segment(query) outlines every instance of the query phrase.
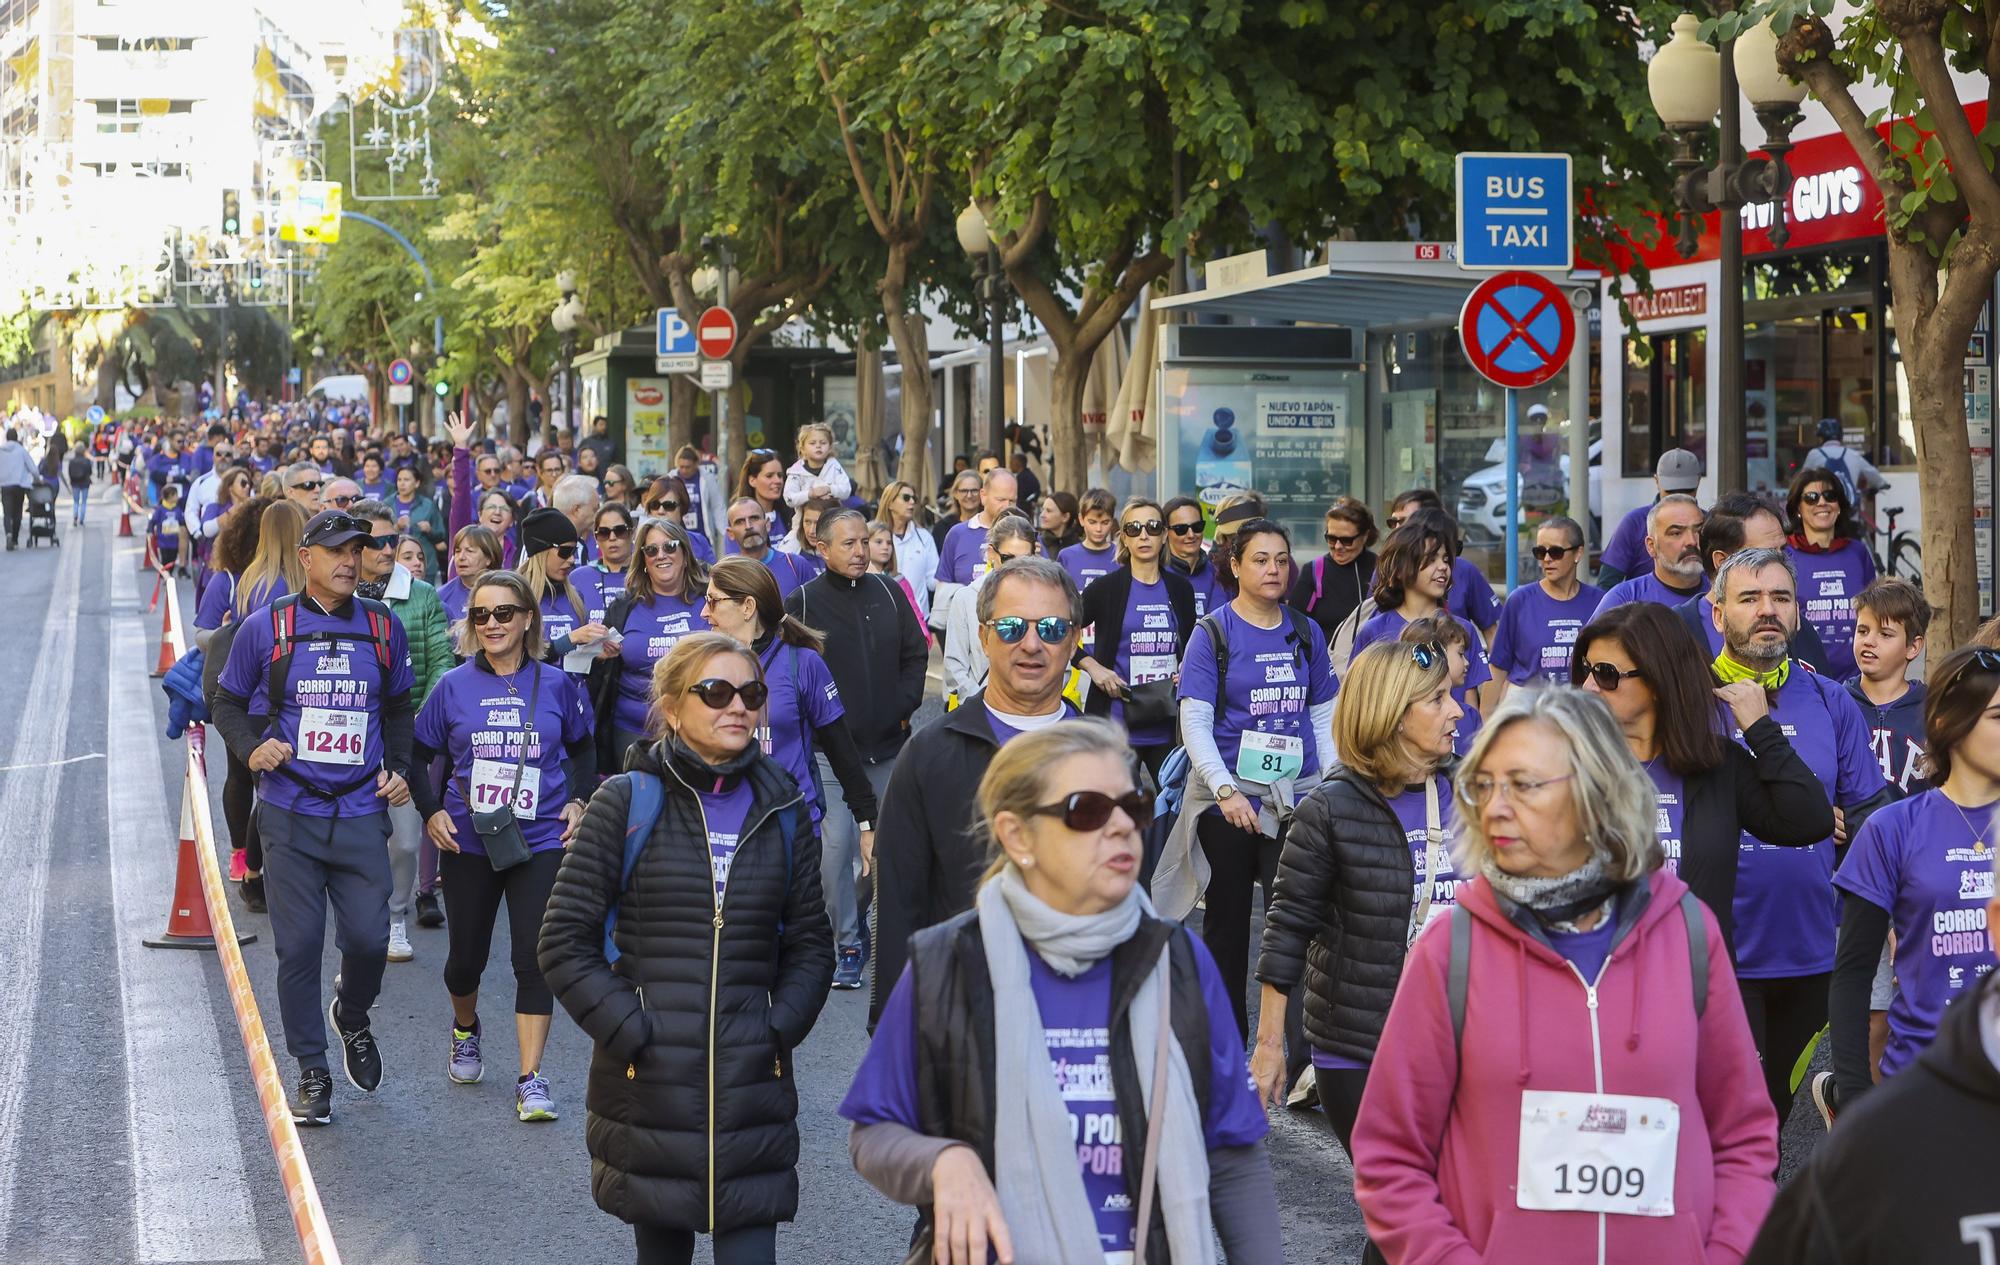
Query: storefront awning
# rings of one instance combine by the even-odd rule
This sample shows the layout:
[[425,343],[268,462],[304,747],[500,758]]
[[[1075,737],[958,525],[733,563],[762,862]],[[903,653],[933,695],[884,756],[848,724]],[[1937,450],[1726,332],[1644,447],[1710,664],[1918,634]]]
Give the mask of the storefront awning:
[[1439,320],[1456,321],[1465,298],[1484,276],[1461,271],[1452,261],[1411,258],[1424,244],[1400,243],[1401,259],[1363,262],[1343,259],[1234,286],[1194,292],[1154,301],[1156,311],[1183,311],[1267,322],[1290,321],[1357,327],[1409,325]]

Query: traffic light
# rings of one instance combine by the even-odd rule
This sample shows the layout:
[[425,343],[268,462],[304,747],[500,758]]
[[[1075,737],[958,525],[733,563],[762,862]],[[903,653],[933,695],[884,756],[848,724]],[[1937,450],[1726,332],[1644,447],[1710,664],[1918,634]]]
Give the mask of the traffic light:
[[227,189],[222,192],[221,232],[226,235],[238,235],[241,229],[240,206],[240,195],[237,190]]
[[448,382],[440,378],[434,384],[434,391],[437,396],[441,398],[448,397],[452,388]]

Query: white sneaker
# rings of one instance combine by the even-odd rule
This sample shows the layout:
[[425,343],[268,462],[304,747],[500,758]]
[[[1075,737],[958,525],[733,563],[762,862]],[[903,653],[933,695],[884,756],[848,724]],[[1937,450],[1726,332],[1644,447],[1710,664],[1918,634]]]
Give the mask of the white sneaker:
[[390,925],[387,959],[392,962],[405,962],[413,960],[414,955],[412,946],[408,936],[405,920],[393,920]]

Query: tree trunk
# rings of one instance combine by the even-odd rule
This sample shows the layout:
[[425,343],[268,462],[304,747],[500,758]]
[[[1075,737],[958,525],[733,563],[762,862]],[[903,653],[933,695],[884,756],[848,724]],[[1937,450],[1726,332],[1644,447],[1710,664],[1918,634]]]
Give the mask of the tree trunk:
[[1094,351],[1086,352],[1073,348],[1059,348],[1052,371],[1051,400],[1050,490],[1067,490],[1081,496],[1088,484],[1087,451],[1081,417],[1081,406]]
[[96,369],[96,388],[95,403],[109,412],[116,412],[116,387],[119,380],[119,365],[112,349],[106,349],[100,357]]
[[898,467],[898,479],[923,489],[932,411],[932,387],[926,327],[920,315],[909,313],[907,304],[909,262],[918,241],[891,242],[887,262],[878,289],[890,336],[899,360],[901,387],[901,426],[904,444]]
[[697,428],[697,412],[700,392],[697,380],[694,376],[686,374],[669,375],[669,446],[676,454],[682,446],[694,444]]
[[[1936,330],[1921,349],[1905,347],[1912,416],[1918,420],[1916,435],[1922,516],[1921,535],[1924,587],[1935,612],[1929,641],[1942,650],[1954,649],[1969,641],[1979,621],[1979,591],[1971,516],[1972,468],[1964,403],[1963,336],[1955,344]],[[1906,353],[1918,351],[1913,360]]]
[[506,440],[516,449],[524,452],[527,441],[530,386],[527,374],[517,369],[509,367],[501,370],[507,400],[509,433]]

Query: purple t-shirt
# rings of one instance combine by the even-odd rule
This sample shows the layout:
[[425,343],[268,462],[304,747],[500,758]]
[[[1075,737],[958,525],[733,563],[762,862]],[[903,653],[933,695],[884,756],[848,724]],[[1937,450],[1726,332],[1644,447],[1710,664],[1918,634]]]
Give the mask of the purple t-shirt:
[[1823,642],[1830,675],[1843,681],[1858,673],[1852,645],[1856,621],[1854,599],[1875,577],[1875,564],[1868,550],[1859,541],[1849,540],[1831,552],[1809,552],[1787,543],[1785,551],[1797,571],[1797,594],[1801,617],[1811,623]]
[[[406,637],[400,619],[389,619],[388,665],[379,662],[366,613],[351,599],[339,613],[322,614],[306,599],[295,605],[292,654],[268,733],[293,747],[294,756],[261,777],[258,798],[276,807],[311,817],[352,817],[384,812],[388,802],[377,795],[373,772],[384,767],[383,701],[412,691],[414,683]],[[252,612],[235,638],[218,683],[221,689],[246,700],[251,717],[269,717],[267,678],[273,644],[272,617]],[[314,792],[341,792],[332,800]]]
[[462,578],[455,576],[438,587],[437,591],[440,603],[447,615],[448,621],[454,624],[465,619],[470,595]]
[[788,599],[792,592],[814,579],[826,569],[824,563],[816,557],[791,553],[769,547],[761,560],[777,581],[782,599]]
[[986,569],[985,549],[989,529],[976,516],[952,526],[946,534],[940,552],[936,575],[939,581],[961,584],[968,584]]
[[753,799],[753,788],[748,778],[737,778],[734,786],[726,790],[698,792],[713,872],[717,908],[722,905],[730,871]]
[[[1776,847],[1745,833],[1740,840],[1737,887],[1733,904],[1739,977],[1746,978],[1788,978],[1832,971],[1839,905],[1831,887],[1835,849],[1831,837],[1807,848]],[[1866,722],[1845,689],[1794,660],[1786,683],[1778,692],[1770,714],[1838,807],[1854,806],[1880,792],[1885,785],[1872,751]],[[1731,736],[1741,743],[1740,729]]]
[[763,750],[785,768],[798,782],[815,826],[824,818],[824,806],[813,759],[814,731],[845,716],[839,690],[823,658],[813,650],[781,643],[774,638],[762,655],[765,682],[769,692],[764,722],[756,731]]
[[1080,542],[1062,549],[1056,559],[1075,582],[1080,593],[1095,580],[1118,568],[1115,544],[1107,544],[1103,550],[1093,550],[1084,543]]
[[1604,593],[1589,586],[1580,586],[1576,595],[1566,600],[1555,598],[1537,581],[1514,590],[1506,599],[1491,651],[1491,668],[1518,686],[1537,680],[1566,685],[1570,680],[1570,665],[1577,634],[1591,619]]
[[1649,503],[1629,510],[1620,520],[1600,556],[1600,565],[1628,577],[1651,570],[1652,563],[1644,544],[1647,533],[1647,519],[1653,504]]
[[[1462,616],[1453,615],[1467,634],[1467,675],[1463,686],[1454,689],[1453,696],[1470,714],[1474,709],[1474,694],[1478,687],[1492,678],[1493,672],[1488,660],[1485,644],[1477,629]],[[1352,652],[1357,655],[1364,649],[1378,641],[1397,641],[1410,621],[1398,611],[1391,610],[1380,612],[1363,623],[1356,632]],[[1470,726],[1461,725],[1461,735],[1477,731],[1479,723],[1475,720]]]
[[1227,697],[1217,701],[1216,656],[1206,628],[1198,626],[1192,633],[1182,665],[1178,698],[1217,703],[1213,736],[1224,763],[1235,777],[1245,731],[1303,743],[1300,777],[1320,771],[1323,757],[1310,726],[1309,708],[1333,700],[1337,690],[1323,634],[1315,622],[1303,620],[1307,643],[1298,644],[1290,614],[1281,610],[1278,627],[1266,629],[1247,622],[1228,604],[1218,611],[1228,646]]
[[1572,965],[1584,980],[1594,982],[1598,977],[1612,949],[1617,927],[1616,916],[1605,916],[1589,931],[1548,931],[1549,941],[1552,948]]
[[649,601],[634,604],[625,620],[620,654],[619,692],[614,711],[614,724],[627,731],[643,731],[650,702],[653,669],[681,638],[706,627],[699,617],[699,607],[677,597],[655,594]]
[[1668,872],[1678,875],[1682,852],[1682,825],[1685,808],[1685,791],[1682,777],[1670,769],[1657,757],[1644,765],[1656,788],[1656,833],[1664,858],[1664,866]]
[[1217,571],[1208,557],[1204,553],[1196,570],[1187,570],[1176,561],[1170,561],[1168,565],[1188,578],[1195,594],[1195,613],[1197,620],[1213,609],[1218,609],[1230,599],[1227,592],[1221,585]]
[[1481,630],[1492,628],[1500,615],[1502,603],[1481,569],[1462,556],[1453,561],[1450,587],[1446,600],[1446,609]]
[[1633,602],[1648,601],[1661,604],[1670,608],[1679,607],[1703,591],[1700,582],[1685,591],[1671,588],[1660,581],[1651,568],[1644,573],[1621,582],[1605,593],[1593,612],[1593,618],[1619,606]]
[[[194,621],[196,629],[211,630],[220,628],[233,617],[234,601],[240,578],[231,572],[217,572],[202,594]],[[267,605],[290,592],[288,584],[280,574],[264,588],[250,594],[246,614]]]
[[542,600],[541,609],[544,633],[548,641],[553,643],[566,636],[576,628],[587,622],[572,605],[567,592],[563,587],[552,584]]
[[180,509],[158,506],[152,510],[148,526],[148,532],[152,539],[155,551],[162,561],[170,561],[177,556],[180,540],[179,532],[184,525],[184,519]]
[[[572,796],[563,767],[564,749],[591,736],[593,715],[586,691],[571,676],[546,663],[530,662],[509,677],[499,676],[476,658],[453,668],[440,677],[416,718],[415,741],[446,755],[452,768],[441,799],[454,824],[461,851],[484,856],[483,844],[471,821],[471,810],[491,811],[512,802],[525,840],[534,852],[561,849],[561,809]],[[513,793],[516,761],[520,759],[524,739],[527,745],[518,794]],[[474,800],[470,809],[465,801],[468,788]]]
[[[1163,580],[1145,584],[1133,582],[1123,617],[1122,632],[1111,658],[1112,668],[1121,678],[1134,685],[1171,678],[1178,668],[1176,622]],[[1172,743],[1174,725],[1170,723],[1127,730],[1130,743],[1141,746]],[[1124,724],[1124,702],[1112,702],[1112,720]],[[1107,639],[1118,635],[1118,630],[1106,629]]]
[[603,619],[611,603],[624,594],[627,586],[627,572],[623,570],[609,570],[600,562],[575,569],[571,574],[570,580],[583,606],[583,622],[597,622]]
[[[1111,960],[1107,955],[1073,979],[1060,976],[1029,948],[1029,981],[1056,1085],[1069,1112],[1086,1194],[1095,1212],[1102,1247],[1107,1253],[1132,1251],[1135,1223],[1131,1194],[1138,1184],[1136,1174],[1126,1174],[1110,1060]],[[891,992],[870,1045],[837,1112],[854,1124],[896,1123],[921,1129],[912,977],[906,968]],[[1210,1022],[1209,1098],[1202,1123],[1207,1149],[1247,1146],[1264,1137],[1269,1127],[1247,1074],[1243,1045],[1233,1023]],[[1189,936],[1209,1016],[1229,1015],[1228,993],[1205,944]]]
[[1944,1009],[1960,997],[1975,991],[1981,978],[1994,967],[1995,943],[1985,910],[1994,893],[1992,828],[1995,804],[1963,810],[1935,788],[1879,809],[1865,822],[1834,880],[1836,886],[1889,912],[1896,936],[1895,971],[1899,990],[1888,1011],[1889,1040],[1880,1067],[1884,1079],[1904,1067],[1934,1039]]

